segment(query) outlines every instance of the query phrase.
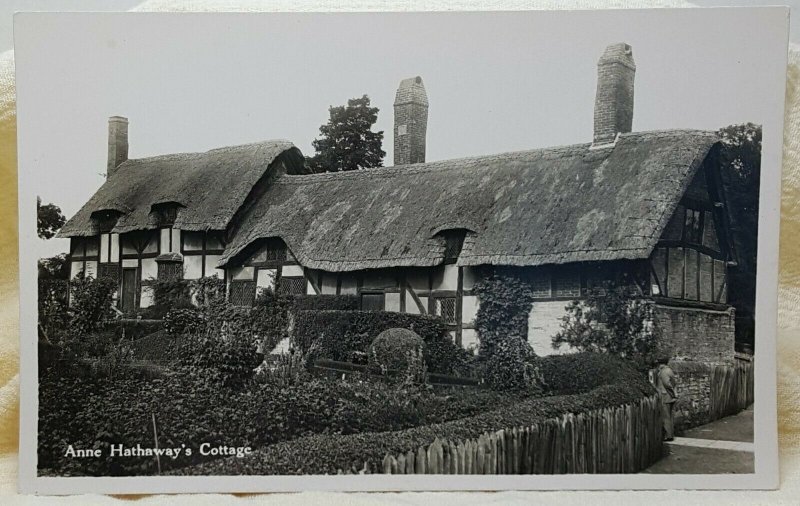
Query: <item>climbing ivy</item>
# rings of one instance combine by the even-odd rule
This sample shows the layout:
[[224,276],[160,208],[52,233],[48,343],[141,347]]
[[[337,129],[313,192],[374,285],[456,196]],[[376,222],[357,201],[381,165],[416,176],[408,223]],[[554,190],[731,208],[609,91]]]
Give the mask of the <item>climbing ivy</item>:
[[480,339],[479,354],[485,365],[484,372],[484,379],[489,386],[495,389],[504,390],[528,388],[537,386],[538,374],[534,362],[535,354],[527,340],[528,326],[528,318],[533,302],[533,296],[529,285],[518,269],[486,269],[473,288],[479,299],[479,307],[476,318],[476,328]]

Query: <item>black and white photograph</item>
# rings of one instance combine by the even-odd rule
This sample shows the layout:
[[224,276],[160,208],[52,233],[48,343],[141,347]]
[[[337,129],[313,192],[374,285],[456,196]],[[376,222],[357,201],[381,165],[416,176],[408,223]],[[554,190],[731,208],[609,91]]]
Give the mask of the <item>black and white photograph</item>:
[[785,8],[547,12],[237,14],[18,14],[15,18],[19,142],[22,407],[20,466],[22,489],[34,493],[219,491],[660,488],[768,488],[776,486],[775,341],[781,143],[788,15]]

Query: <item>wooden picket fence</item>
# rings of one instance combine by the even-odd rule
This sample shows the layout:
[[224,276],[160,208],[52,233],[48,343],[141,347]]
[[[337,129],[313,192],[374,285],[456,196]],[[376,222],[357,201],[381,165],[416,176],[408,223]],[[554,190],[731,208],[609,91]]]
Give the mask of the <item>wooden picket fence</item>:
[[734,365],[722,365],[714,367],[711,376],[711,420],[716,420],[737,413],[754,403],[754,369],[752,361],[736,360]]
[[657,396],[648,396],[635,403],[577,414],[567,414],[559,418],[546,420],[528,427],[520,427],[482,434],[479,438],[456,442],[438,438],[431,444],[397,455],[387,454],[382,461],[382,471],[386,474],[504,474],[633,473],[647,468],[662,457],[662,433],[661,404]]

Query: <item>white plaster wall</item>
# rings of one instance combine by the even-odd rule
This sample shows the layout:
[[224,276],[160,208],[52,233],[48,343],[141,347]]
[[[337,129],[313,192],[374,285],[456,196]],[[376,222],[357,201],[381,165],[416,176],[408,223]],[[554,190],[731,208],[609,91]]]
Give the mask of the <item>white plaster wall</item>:
[[[408,291],[406,291],[406,312],[413,314],[419,314],[421,313],[414,299]],[[426,306],[422,306],[425,308],[426,310]]]
[[458,267],[453,264],[436,267],[433,274],[432,286],[433,290],[451,290],[455,291],[457,289]]
[[202,277],[202,259],[201,255],[184,255],[184,279],[198,279]]
[[170,245],[170,228],[161,228],[160,231],[160,253],[166,253],[170,251],[169,245]]
[[277,269],[259,269],[257,275],[257,288],[270,289],[274,290],[277,273]]
[[141,280],[156,279],[158,272],[157,263],[154,258],[146,258],[142,259]]
[[477,296],[464,296],[462,299],[462,323],[474,323],[475,319],[476,319],[479,302]]
[[100,262],[106,262],[108,261],[110,246],[109,234],[100,234]]
[[123,259],[122,262],[122,267],[125,268],[138,268],[138,261],[134,259]]
[[119,234],[113,233],[110,236],[110,262],[119,262],[120,257]]
[[170,252],[180,252],[180,229],[171,229],[172,241],[172,247]]
[[70,273],[70,277],[73,278],[77,277],[82,271],[83,273],[83,263],[82,261],[80,262],[71,262]]
[[387,311],[400,312],[400,295],[399,291],[394,293],[385,293],[385,310]]
[[533,304],[528,321],[528,340],[537,355],[542,356],[567,353],[576,351],[563,344],[558,350],[554,349],[552,345],[552,338],[561,328],[561,319],[566,313],[565,308],[569,301],[538,301]]
[[153,305],[153,288],[149,286],[142,286],[141,288],[140,303],[140,307],[143,308],[149,307]]
[[304,275],[303,268],[298,265],[287,265],[282,267],[282,276],[286,276],[297,277]]
[[86,277],[97,278],[98,265],[98,261],[87,261],[86,264],[86,271],[85,275]]
[[254,267],[240,267],[231,269],[230,273],[233,280],[254,280]]
[[472,290],[475,283],[478,279],[477,270],[473,267],[463,267],[463,290]]
[[462,347],[466,349],[477,349],[479,345],[479,341],[477,331],[474,329],[462,329]]
[[212,276],[217,275],[222,280],[224,276],[224,269],[217,269],[216,267],[222,255],[206,255],[206,266],[205,276]]

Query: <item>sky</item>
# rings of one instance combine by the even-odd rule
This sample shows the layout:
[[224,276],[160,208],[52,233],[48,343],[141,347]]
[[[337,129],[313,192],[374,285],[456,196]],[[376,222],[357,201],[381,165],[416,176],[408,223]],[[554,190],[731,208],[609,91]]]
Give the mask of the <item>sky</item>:
[[[289,139],[306,154],[312,153],[311,143],[328,117],[328,108],[366,93],[380,110],[376,129],[385,131],[386,165],[392,161],[392,103],[400,79],[420,75],[424,81],[430,101],[427,148],[428,161],[591,141],[597,60],[608,44],[624,41],[632,45],[637,68],[633,130],[680,128],[717,129],[722,126],[750,121],[761,124],[769,116],[775,93],[756,76],[775,75],[777,58],[765,57],[765,50],[780,48],[785,36],[776,29],[775,16],[762,12],[679,10],[675,11],[602,11],[570,13],[498,13],[257,15],[43,14],[19,18],[16,53],[20,174],[33,181],[44,202],[55,202],[70,217],[103,182],[107,152],[107,118],[115,114],[129,117],[130,158],[214,148],[276,138]],[[45,255],[66,249],[63,241],[51,240],[42,249]]]

